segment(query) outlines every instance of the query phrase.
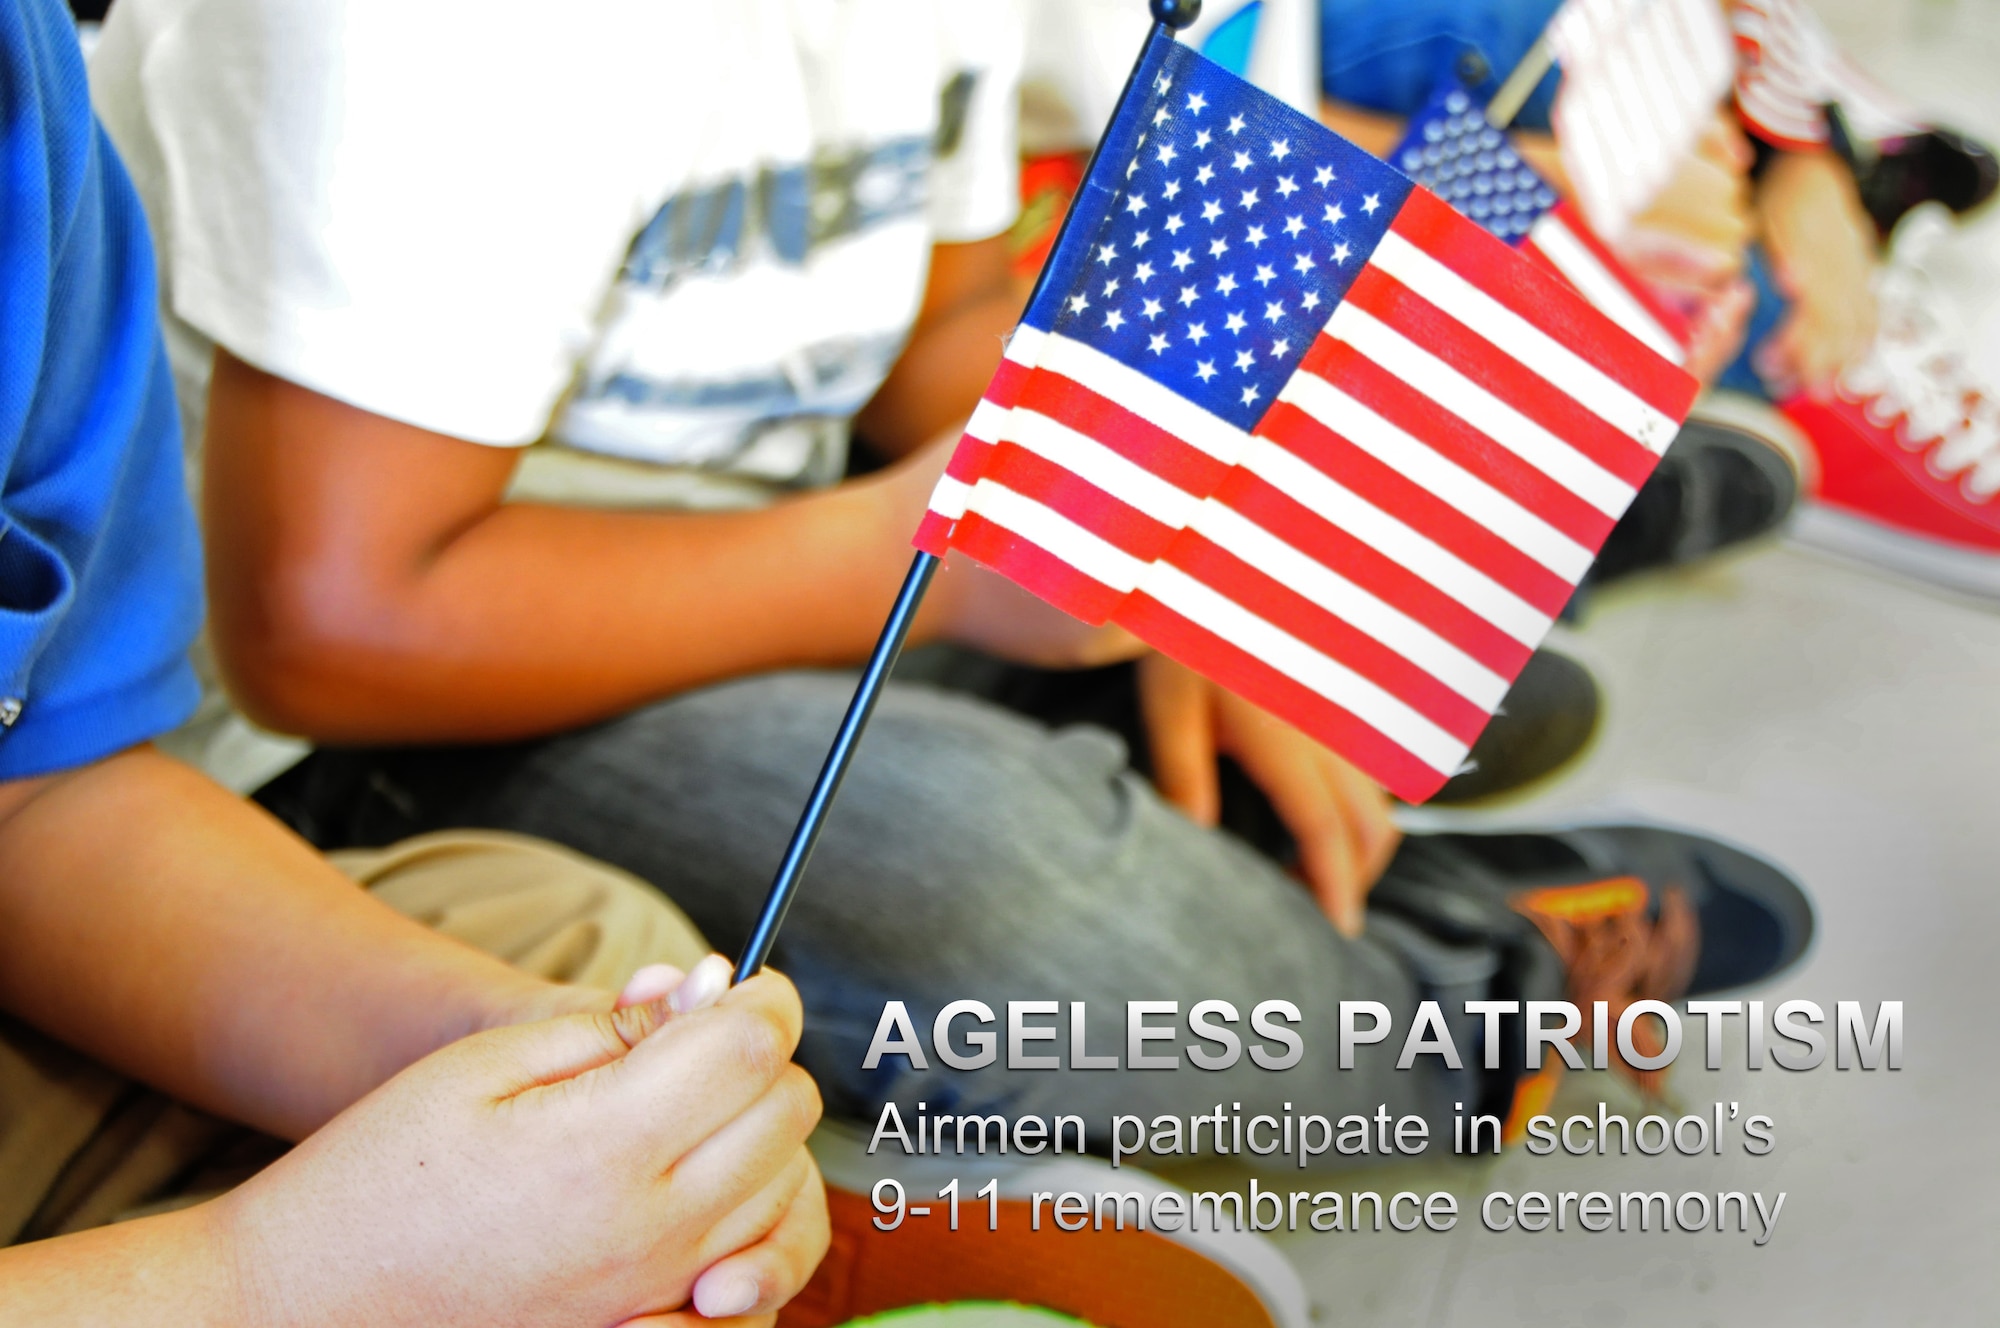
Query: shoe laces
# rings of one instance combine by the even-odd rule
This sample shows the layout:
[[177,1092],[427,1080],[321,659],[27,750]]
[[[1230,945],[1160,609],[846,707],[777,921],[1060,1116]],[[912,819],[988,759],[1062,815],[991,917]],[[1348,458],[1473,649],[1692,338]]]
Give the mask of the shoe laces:
[[1929,309],[1929,287],[1915,261],[1905,257],[1886,268],[1879,291],[1880,327],[1869,353],[1841,373],[1840,392],[1860,405],[1869,422],[1893,436],[1908,450],[1927,453],[1925,466],[1936,480],[1957,483],[1966,500],[1983,504],[2000,491],[2000,403],[1972,374]]
[[[1695,911],[1682,890],[1670,887],[1661,892],[1657,917],[1649,914],[1647,887],[1635,877],[1619,877],[1582,886],[1552,887],[1528,892],[1512,901],[1515,910],[1533,922],[1564,964],[1569,997],[1583,1015],[1578,1041],[1595,1038],[1595,1003],[1604,1001],[1612,1028],[1630,1005],[1642,999],[1673,1001],[1686,991],[1699,953],[1699,927]],[[1633,1047],[1643,1056],[1656,1056],[1665,1048],[1656,1021],[1642,1018],[1633,1024]],[[1651,1096],[1658,1096],[1663,1084],[1664,1071],[1637,1071],[1619,1059],[1613,1062]]]

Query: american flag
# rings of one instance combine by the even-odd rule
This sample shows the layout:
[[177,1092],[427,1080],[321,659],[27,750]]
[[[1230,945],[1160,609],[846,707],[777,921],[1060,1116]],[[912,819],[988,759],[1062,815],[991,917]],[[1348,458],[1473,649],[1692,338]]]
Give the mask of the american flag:
[[1563,78],[1551,117],[1566,168],[1585,215],[1599,235],[1617,238],[1665,184],[1730,86],[1735,64],[1730,35],[1716,0],[1567,0],[1548,26],[1548,37],[1562,65]]
[[1112,622],[1317,737],[1404,798],[1420,802],[1451,776],[1674,434],[1696,391],[1692,380],[1611,323],[1559,281],[1393,169],[1182,46],[1156,34],[1112,123],[1039,291],[933,499],[917,543],[934,554],[958,548],[1088,622]]
[[1685,363],[1689,340],[1689,324],[1620,263],[1572,206],[1518,154],[1501,131],[1489,125],[1480,102],[1455,81],[1446,82],[1411,121],[1404,139],[1388,160],[1479,224],[1564,278],[1598,309],[1659,354],[1676,364]]

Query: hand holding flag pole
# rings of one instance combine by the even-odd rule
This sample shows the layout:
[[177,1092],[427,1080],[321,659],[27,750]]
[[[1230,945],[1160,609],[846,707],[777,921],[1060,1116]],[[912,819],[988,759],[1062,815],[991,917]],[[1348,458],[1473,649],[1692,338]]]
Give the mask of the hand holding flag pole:
[[[740,983],[755,975],[766,963],[819,836],[882,691],[901,652],[914,619],[942,559],[928,551],[917,552],[870,657],[785,852],[759,915],[735,965],[733,982]],[[1183,30],[1198,19],[1202,0],[1150,0],[1156,35]],[[1060,250],[1076,216],[1074,208],[1060,226],[1052,253]],[[1030,303],[1040,296],[1055,264],[1048,264],[1038,278]],[[1086,168],[1086,179],[1096,165],[1101,139]]]

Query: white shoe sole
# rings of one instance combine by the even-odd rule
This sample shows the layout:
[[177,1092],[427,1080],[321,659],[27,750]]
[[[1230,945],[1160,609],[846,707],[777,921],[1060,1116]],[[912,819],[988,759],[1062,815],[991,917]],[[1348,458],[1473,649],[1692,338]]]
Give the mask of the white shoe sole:
[[1802,503],[1788,529],[1788,538],[1798,544],[1887,570],[1962,594],[1990,601],[2000,601],[2000,556],[1913,535],[1818,502]]

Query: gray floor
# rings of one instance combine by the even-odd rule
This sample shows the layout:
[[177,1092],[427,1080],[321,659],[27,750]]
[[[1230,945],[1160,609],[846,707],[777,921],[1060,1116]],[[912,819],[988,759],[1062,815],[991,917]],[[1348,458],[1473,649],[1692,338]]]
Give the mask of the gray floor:
[[[1491,1234],[1469,1220],[1447,1235],[1297,1235],[1284,1240],[1324,1322],[1367,1325],[1871,1325],[2000,1323],[2000,1121],[2000,1072],[1987,1035],[2000,960],[2000,877],[1993,830],[2000,817],[2000,608],[1940,595],[1800,549],[1777,546],[1605,598],[1563,647],[1592,665],[1607,693],[1607,722],[1595,750],[1561,783],[1495,815],[1510,822],[1612,813],[1683,822],[1751,845],[1787,864],[1808,883],[1820,911],[1820,939],[1803,967],[1763,996],[1907,1003],[1907,1061],[1901,1073],[1745,1071],[1738,1041],[1718,1073],[1685,1056],[1669,1084],[1672,1102],[1698,1112],[1719,1099],[1776,1117],[1778,1146],[1769,1157],[1537,1158],[1516,1150],[1488,1165],[1358,1173],[1346,1188],[1489,1190],[1783,1190],[1788,1196],[1775,1236],[1762,1249],[1734,1233]],[[1991,135],[2000,130],[2000,5],[1989,0],[1825,0],[1818,7],[1886,82]],[[1970,227],[1948,257],[1952,311],[1993,369],[2000,361],[2000,216]],[[1604,1076],[1571,1076],[1557,1107],[1634,1100]]]

